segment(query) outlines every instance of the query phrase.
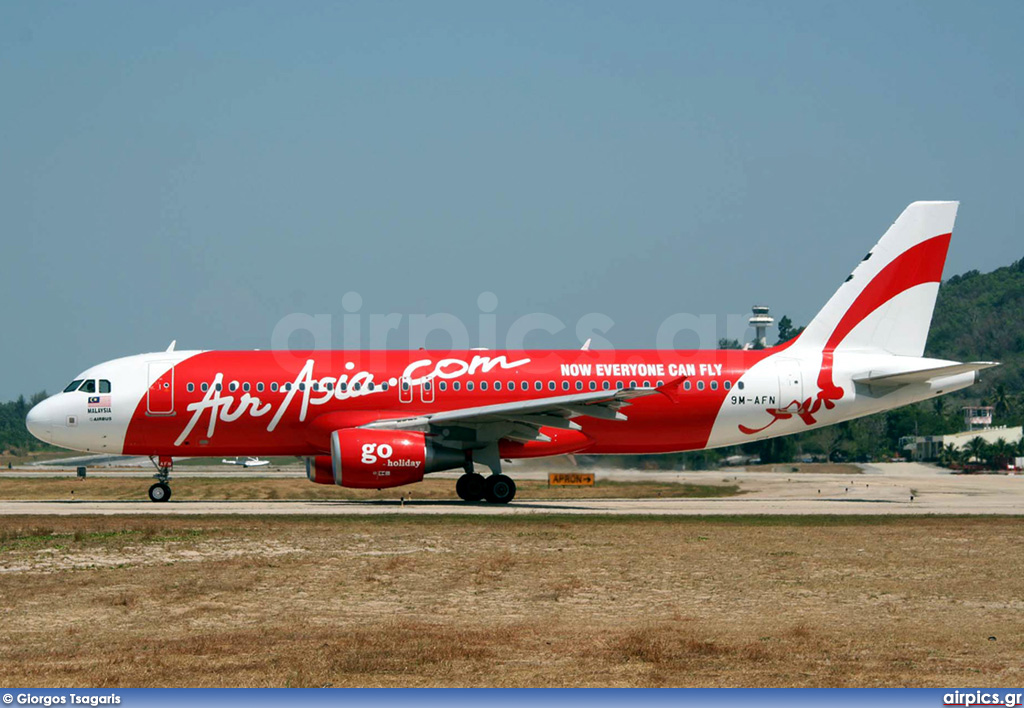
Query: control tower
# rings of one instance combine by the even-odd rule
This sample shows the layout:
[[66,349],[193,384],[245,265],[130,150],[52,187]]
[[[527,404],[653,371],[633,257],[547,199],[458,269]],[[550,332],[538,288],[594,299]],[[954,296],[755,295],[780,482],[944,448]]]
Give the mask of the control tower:
[[774,318],[769,315],[769,306],[756,305],[752,307],[752,316],[749,320],[749,325],[755,328],[756,335],[754,341],[754,346],[767,347],[766,334],[766,329],[770,326],[774,324]]

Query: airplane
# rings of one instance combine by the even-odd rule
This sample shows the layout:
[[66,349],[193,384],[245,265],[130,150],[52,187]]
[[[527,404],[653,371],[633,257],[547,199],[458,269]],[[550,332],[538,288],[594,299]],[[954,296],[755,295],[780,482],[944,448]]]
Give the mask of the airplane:
[[314,483],[380,489],[420,482],[427,473],[462,468],[455,490],[462,500],[508,503],[515,497],[516,483],[502,471],[502,461],[580,453],[587,455],[665,453],[722,447],[796,433],[918,402],[970,386],[992,362],[961,362],[924,358],[923,353],[959,202],[915,202],[907,207],[797,338],[771,348],[741,350],[545,350],[487,351],[177,351],[173,349],[112,360],[82,371],[64,390],[33,407],[26,418],[29,431],[44,442],[86,452],[149,456],[158,471],[148,496],[155,502],[169,501],[172,457],[260,455],[304,457],[308,479]]
[[240,462],[238,461],[237,456],[231,459],[222,459],[222,464],[231,465],[239,465],[246,469],[255,467],[268,466],[271,462],[268,460],[262,460],[257,457],[249,456],[244,460]]

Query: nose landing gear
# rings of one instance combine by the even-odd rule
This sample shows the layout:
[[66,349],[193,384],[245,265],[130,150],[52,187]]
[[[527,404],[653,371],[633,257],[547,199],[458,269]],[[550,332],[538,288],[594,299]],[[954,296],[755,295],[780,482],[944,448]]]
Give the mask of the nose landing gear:
[[157,469],[157,474],[153,475],[158,481],[149,488],[148,493],[150,500],[154,502],[165,502],[170,500],[172,493],[169,485],[170,477],[170,472],[173,466],[173,462],[172,458],[162,456],[158,458],[150,456],[151,461]]
[[168,484],[164,482],[159,482],[152,485],[149,489],[148,494],[151,501],[156,502],[164,502],[169,500],[172,492]]

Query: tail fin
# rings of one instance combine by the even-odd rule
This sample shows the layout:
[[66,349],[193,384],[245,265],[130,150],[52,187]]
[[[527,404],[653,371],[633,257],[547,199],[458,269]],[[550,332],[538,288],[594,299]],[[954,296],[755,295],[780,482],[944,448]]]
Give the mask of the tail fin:
[[831,352],[841,346],[843,350],[886,352],[896,355],[920,357],[923,353],[959,202],[915,202],[908,206],[801,334],[793,346]]

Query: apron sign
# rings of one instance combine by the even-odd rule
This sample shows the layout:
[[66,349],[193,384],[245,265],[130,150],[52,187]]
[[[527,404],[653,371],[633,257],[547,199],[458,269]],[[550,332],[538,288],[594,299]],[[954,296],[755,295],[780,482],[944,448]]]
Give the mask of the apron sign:
[[549,473],[548,482],[549,486],[594,486],[595,482],[595,477],[593,473]]

